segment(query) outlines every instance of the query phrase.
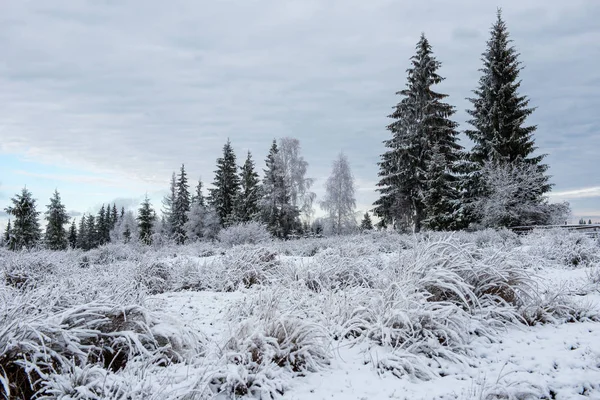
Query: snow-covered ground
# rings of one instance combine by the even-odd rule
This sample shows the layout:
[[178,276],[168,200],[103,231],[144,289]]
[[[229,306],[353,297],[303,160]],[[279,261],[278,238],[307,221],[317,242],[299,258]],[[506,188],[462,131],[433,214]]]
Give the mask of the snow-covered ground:
[[[230,248],[207,244],[153,249],[112,246],[90,253],[0,253],[5,275],[0,291],[0,395],[11,389],[11,398],[25,398],[30,392],[18,389],[18,367],[29,371],[39,398],[84,399],[185,399],[275,398],[288,399],[568,399],[600,397],[600,248],[596,240],[560,231],[539,232],[521,238],[507,232],[484,232],[469,234],[432,234],[415,237],[384,234],[242,246]],[[96,347],[117,348],[128,355],[119,368],[113,368],[121,359],[111,356],[91,357]],[[113,364],[109,366],[102,357],[109,357]]]

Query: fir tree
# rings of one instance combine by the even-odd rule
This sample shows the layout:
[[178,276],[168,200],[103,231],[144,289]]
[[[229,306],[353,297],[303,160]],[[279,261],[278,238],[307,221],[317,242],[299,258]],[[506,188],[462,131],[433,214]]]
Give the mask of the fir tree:
[[32,198],[32,193],[24,187],[21,192],[11,199],[12,205],[4,209],[8,214],[13,216],[12,236],[9,245],[10,250],[20,250],[24,248],[32,248],[37,245],[41,238],[41,232],[38,219],[39,212],[36,209],[36,200]]
[[519,54],[511,44],[508,31],[499,9],[496,22],[492,26],[486,49],[482,56],[483,67],[478,87],[474,92],[475,96],[469,99],[473,108],[467,111],[472,118],[468,123],[474,128],[464,132],[475,143],[470,154],[470,160],[473,164],[465,181],[463,193],[467,214],[474,215],[475,211],[468,208],[490,193],[480,172],[486,162],[505,164],[523,163],[536,166],[538,170],[545,178],[541,184],[541,194],[547,193],[552,187],[545,173],[549,167],[542,162],[546,155],[533,156],[536,149],[533,135],[537,128],[533,125],[527,126],[525,121],[533,112],[535,108],[529,107],[529,98],[518,93],[521,83],[519,75],[523,67],[518,59]]
[[240,189],[236,201],[236,208],[235,213],[237,222],[248,222],[257,218],[259,211],[260,189],[260,182],[258,173],[255,170],[255,166],[249,151],[246,160],[243,166],[240,167]]
[[10,247],[10,243],[12,234],[11,222],[9,218],[4,234],[3,239],[3,244],[6,246]]
[[458,221],[456,214],[458,210],[458,192],[455,185],[455,179],[449,172],[447,167],[448,163],[443,154],[439,150],[439,146],[433,147],[433,155],[425,176],[427,184],[423,199],[425,220],[423,222],[425,227],[431,230],[450,230],[455,228]]
[[65,250],[68,246],[68,242],[67,233],[65,225],[70,221],[65,207],[61,201],[60,195],[56,189],[45,212],[45,218],[47,222],[45,236],[46,247],[51,250]]
[[110,240],[110,217],[109,208],[105,208],[104,203],[100,209],[96,219],[97,239],[99,245],[107,244]]
[[589,225],[593,224],[592,223],[591,219],[589,219],[588,222]]
[[125,213],[125,211],[124,206],[122,206],[120,214],[120,218],[122,219],[124,217]]
[[373,226],[371,218],[368,212],[366,212],[361,222],[360,227],[361,231],[373,230]]
[[299,214],[298,208],[291,205],[289,191],[286,185],[284,173],[278,153],[278,149],[276,141],[274,140],[266,160],[266,168],[264,171],[265,175],[263,179],[262,192],[262,197],[260,203],[261,216],[262,222],[266,224],[270,233],[277,237],[286,238],[299,224],[298,218]]
[[185,243],[186,235],[185,225],[188,220],[188,216],[187,214],[190,210],[190,196],[188,183],[184,165],[182,164],[179,175],[178,176],[176,188],[176,197],[173,206],[172,214],[171,216],[173,225],[174,237],[177,243],[181,244]]
[[141,242],[150,245],[152,242],[152,237],[154,224],[156,217],[154,210],[153,210],[148,197],[146,193],[145,198],[140,207],[138,211],[138,226],[139,238]]
[[416,47],[417,53],[411,59],[412,66],[408,70],[407,88],[398,92],[403,98],[389,117],[394,120],[387,128],[392,134],[392,138],[383,142],[388,149],[382,156],[379,175],[381,179],[377,185],[381,196],[376,202],[374,211],[384,222],[397,228],[406,223],[410,224],[414,231],[419,231],[425,215],[424,194],[427,189],[427,179],[425,175],[432,156],[431,149],[436,145],[452,170],[461,158],[461,147],[457,141],[456,123],[449,119],[455,112],[453,107],[442,101],[448,96],[433,91],[432,86],[438,84],[444,79],[437,72],[441,65],[432,54],[431,46],[423,34]]
[[77,240],[76,247],[80,249],[85,250],[89,248],[87,241],[87,237],[88,237],[86,229],[86,217],[84,213],[81,217],[79,224],[79,230],[77,236]]
[[237,172],[236,157],[229,139],[223,148],[223,156],[217,159],[217,168],[215,172],[215,178],[213,183],[214,189],[210,189],[210,196],[209,203],[214,208],[218,215],[222,226],[228,226],[233,222],[234,218],[235,201],[237,197],[240,185],[240,181]]
[[96,220],[92,214],[89,214],[86,218],[85,225],[85,229],[86,237],[84,250],[89,250],[94,248],[98,246],[98,238],[96,224]]
[[191,203],[193,204],[197,204],[201,206],[205,206],[205,201],[204,196],[202,191],[203,187],[202,181],[203,180],[199,179],[193,195],[191,199]]
[[174,211],[175,203],[177,196],[177,177],[175,172],[173,172],[171,178],[169,190],[168,195],[163,198],[162,203],[162,214],[165,219],[165,223],[163,229],[167,232],[167,236],[174,237],[175,232]]
[[111,212],[110,217],[110,230],[114,229],[116,224],[118,220],[118,213],[116,205],[116,203],[113,203]]
[[77,238],[78,240],[77,232],[77,228],[75,219],[73,219],[72,223],[69,230],[68,236],[68,240],[69,246],[73,249],[77,247]]

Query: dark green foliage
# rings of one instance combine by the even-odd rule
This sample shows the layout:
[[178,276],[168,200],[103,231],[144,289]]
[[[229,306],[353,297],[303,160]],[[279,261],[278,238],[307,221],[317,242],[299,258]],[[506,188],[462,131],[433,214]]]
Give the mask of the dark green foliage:
[[3,245],[8,246],[10,245],[10,242],[12,234],[11,222],[9,218],[3,237]]
[[371,218],[368,212],[365,213],[360,225],[360,229],[363,231],[372,230],[373,228],[373,226]]
[[65,207],[61,201],[60,195],[56,189],[49,203],[51,204],[47,205],[47,210],[45,214],[45,218],[47,222],[45,236],[45,243],[47,248],[51,250],[65,250],[68,246],[67,232],[65,226],[70,221]]
[[8,214],[13,216],[13,224],[11,228],[12,235],[10,239],[9,246],[10,250],[20,250],[24,248],[32,248],[36,246],[41,238],[41,232],[38,219],[39,212],[36,209],[36,200],[32,198],[32,193],[24,187],[21,192],[11,199],[12,205],[4,209]]
[[77,246],[77,228],[76,223],[74,218],[73,220],[69,230],[68,237],[68,241],[70,248],[76,248]]
[[215,210],[220,220],[222,226],[227,226],[234,222],[234,217],[235,203],[240,187],[240,181],[237,172],[236,158],[229,139],[223,148],[223,156],[217,159],[217,167],[213,184],[214,188],[210,190],[210,196],[209,203]]
[[197,185],[195,189],[195,193],[193,195],[191,199],[191,203],[193,204],[197,204],[201,206],[205,206],[205,201],[204,196],[202,191],[203,187],[203,185],[201,179],[199,179]]
[[138,211],[138,215],[137,220],[138,220],[139,236],[140,241],[148,245],[152,243],[152,238],[154,222],[156,220],[156,216],[154,211],[151,206],[148,196],[146,194],[145,198]]
[[111,218],[110,211],[110,207],[105,208],[104,203],[100,209],[96,219],[97,237],[97,245],[103,245],[110,242]]
[[299,228],[299,212],[298,208],[291,205],[290,200],[289,188],[287,188],[282,166],[278,154],[278,149],[276,141],[274,140],[266,160],[266,164],[265,175],[263,179],[262,192],[262,197],[260,205],[260,211],[262,222],[266,224],[268,230],[273,236],[281,238],[287,238],[289,234]]
[[188,220],[188,213],[190,210],[191,203],[187,176],[184,165],[182,164],[176,183],[176,196],[173,203],[171,221],[173,228],[173,234],[177,243],[181,244],[185,243],[187,236],[185,228],[185,225]]
[[456,187],[456,179],[449,172],[447,166],[448,164],[443,154],[439,150],[439,146],[433,147],[433,155],[428,167],[426,174],[427,187],[423,197],[425,220],[423,221],[424,227],[430,230],[450,230],[456,228],[459,196]]
[[257,218],[259,211],[260,189],[260,182],[258,173],[255,170],[255,165],[250,152],[248,152],[247,158],[244,164],[240,169],[240,189],[236,201],[235,218],[236,222],[248,222]]
[[98,233],[96,225],[96,221],[93,215],[89,214],[86,218],[85,223],[85,234],[86,234],[84,250],[89,250],[97,247],[99,242],[98,237]]
[[162,215],[164,218],[163,230],[169,235],[167,236],[174,237],[175,233],[175,225],[174,221],[175,215],[174,211],[175,203],[177,196],[177,180],[175,172],[173,172],[170,184],[169,193],[162,201],[163,208],[162,209]]
[[79,230],[77,236],[77,238],[76,247],[84,250],[88,248],[87,240],[86,221],[86,217],[84,213],[81,217],[79,225]]
[[119,218],[117,209],[116,204],[117,203],[113,203],[112,208],[110,215],[110,230],[114,229]]
[[456,123],[449,119],[455,112],[452,106],[442,101],[447,95],[434,92],[431,87],[444,81],[436,72],[442,64],[434,57],[429,43],[423,34],[416,47],[418,53],[410,59],[412,66],[408,70],[407,88],[398,92],[403,98],[389,117],[394,120],[387,128],[392,134],[392,138],[383,142],[388,149],[382,156],[379,175],[381,179],[377,185],[381,196],[376,202],[374,212],[386,224],[399,228],[408,224],[416,231],[420,230],[422,222],[426,217],[423,199],[427,188],[427,179],[426,172],[432,157],[432,147],[437,146],[451,172],[455,169],[455,164],[462,158],[461,147],[457,141]]

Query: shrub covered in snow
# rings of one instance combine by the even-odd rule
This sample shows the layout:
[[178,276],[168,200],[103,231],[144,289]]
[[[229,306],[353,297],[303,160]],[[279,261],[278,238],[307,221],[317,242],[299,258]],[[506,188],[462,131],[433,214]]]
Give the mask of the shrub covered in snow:
[[231,247],[238,245],[252,245],[261,244],[263,245],[273,240],[265,225],[257,222],[248,222],[231,226],[219,232],[218,239],[223,245]]

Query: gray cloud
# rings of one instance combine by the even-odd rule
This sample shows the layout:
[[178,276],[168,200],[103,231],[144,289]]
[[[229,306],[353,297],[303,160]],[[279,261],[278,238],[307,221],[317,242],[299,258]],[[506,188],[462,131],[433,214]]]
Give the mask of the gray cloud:
[[[466,121],[467,96],[477,83],[480,54],[495,16],[495,5],[473,0],[411,4],[386,0],[351,0],[287,2],[268,0],[235,3],[235,13],[230,2],[201,3],[178,0],[169,2],[133,0],[125,2],[22,2],[11,0],[0,17],[0,47],[6,62],[0,62],[0,129],[3,139],[0,150],[26,153],[37,158],[57,162],[64,158],[104,173],[108,171],[122,177],[167,186],[171,172],[184,162],[193,177],[201,175],[210,184],[215,160],[228,136],[240,157],[249,148],[261,169],[272,137],[291,136],[299,138],[313,177],[322,178],[328,174],[331,161],[341,149],[348,155],[357,179],[371,188],[377,177],[377,162],[387,135],[385,117],[398,100],[394,93],[405,85],[405,70],[421,31],[428,35],[443,66],[440,73],[448,78],[441,86],[457,109],[456,121]],[[538,125],[537,142],[540,152],[547,153],[557,191],[600,186],[600,175],[581,173],[599,168],[595,150],[599,148],[600,69],[595,68],[600,57],[598,20],[600,7],[595,0],[562,2],[509,0],[503,6],[508,25],[524,63],[522,92],[531,96],[531,105],[538,107],[530,122]],[[375,195],[362,190],[360,204],[370,204]]]

